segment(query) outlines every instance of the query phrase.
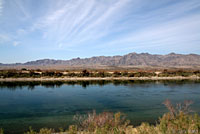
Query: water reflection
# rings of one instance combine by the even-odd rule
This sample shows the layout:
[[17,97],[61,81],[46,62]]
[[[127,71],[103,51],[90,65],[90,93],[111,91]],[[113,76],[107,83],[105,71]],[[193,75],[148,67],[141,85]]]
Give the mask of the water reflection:
[[146,87],[150,84],[162,84],[165,86],[170,86],[171,88],[175,88],[178,86],[184,85],[187,84],[191,84],[200,83],[200,80],[155,80],[157,81],[149,80],[93,80],[89,81],[43,81],[21,82],[0,82],[0,90],[5,88],[11,90],[22,89],[25,87],[26,87],[30,90],[34,90],[36,86],[42,86],[46,88],[58,88],[64,85],[72,85],[72,86],[76,85],[80,85],[84,88],[86,88],[91,85],[106,86],[104,85],[112,84],[116,86],[122,85],[127,86],[134,86],[138,85]]

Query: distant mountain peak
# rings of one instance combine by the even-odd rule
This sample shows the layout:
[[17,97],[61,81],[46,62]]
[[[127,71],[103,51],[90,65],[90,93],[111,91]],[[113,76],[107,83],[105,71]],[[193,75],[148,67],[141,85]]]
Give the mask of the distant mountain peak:
[[172,52],[167,55],[176,55],[176,53]]
[[163,67],[192,67],[196,66],[200,67],[200,55],[194,54],[190,54],[186,55],[182,54],[177,54],[173,52],[166,55],[158,55],[154,54],[154,55],[147,53],[142,53],[138,54],[134,52],[123,56],[118,56],[120,55],[114,56],[96,56],[89,58],[79,58],[79,57],[69,60],[62,60],[46,59],[42,59],[34,61],[30,61],[23,64],[22,63],[10,64],[1,64],[0,62],[0,66],[6,66],[4,65],[11,66],[25,65],[28,66],[44,66],[44,65],[48,66],[55,65],[74,66],[102,66],[100,65],[107,66],[125,66],[123,67],[130,66],[135,66],[156,67],[154,66]]

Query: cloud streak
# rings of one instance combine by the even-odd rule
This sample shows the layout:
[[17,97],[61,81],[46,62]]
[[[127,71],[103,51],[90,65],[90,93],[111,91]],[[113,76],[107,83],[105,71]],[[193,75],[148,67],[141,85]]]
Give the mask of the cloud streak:
[[10,41],[12,39],[10,37],[4,34],[0,34],[0,44],[2,44]]
[[[114,21],[115,17],[116,16],[113,17],[113,14],[116,14],[124,5],[128,3],[128,0],[119,1],[114,1],[111,3],[105,4],[101,2],[99,2],[95,0],[87,1],[83,0],[79,0],[79,1],[63,4],[62,5],[58,10],[51,11],[41,18],[33,25],[32,29],[39,29],[41,30],[46,29],[42,32],[44,32],[44,37],[48,38],[52,38],[56,37],[56,41],[59,45],[60,42],[66,42],[70,43],[71,41],[76,40],[74,43],[89,40],[96,37],[94,37],[94,32],[96,32],[97,36],[101,36],[103,32],[99,34],[99,29],[105,29],[114,22],[104,22],[110,17],[114,18],[113,19]],[[86,33],[91,36],[86,37]],[[105,24],[103,23],[107,23],[107,27]]]
[[0,0],[0,16],[1,16],[3,8],[3,0]]
[[[118,51],[123,51],[125,53],[133,51],[139,51],[146,50],[150,52],[155,52],[154,47],[170,51],[174,48],[174,51],[181,52],[189,50],[195,50],[193,51],[199,50],[200,36],[200,0],[179,0],[181,1],[167,0],[163,1],[157,0],[153,1],[145,0],[107,0],[58,0],[60,1],[45,0],[39,2],[32,0],[28,1],[24,0],[0,0],[0,16],[2,20],[0,23],[0,38],[5,41],[0,42],[10,42],[7,44],[13,44],[14,46],[18,46],[16,42],[20,42],[20,47],[27,45],[32,50],[37,50],[45,48],[45,50],[54,51],[64,51],[75,50],[80,52],[83,51],[97,53],[101,50],[103,56],[103,53],[109,51],[109,55],[115,54]],[[196,50],[190,48],[191,46],[196,48]],[[2,15],[2,9],[4,9],[4,13]]]
[[14,41],[13,44],[13,46],[17,46],[21,43],[18,41]]
[[16,6],[18,9],[19,11],[20,9],[20,11],[26,19],[29,18],[30,18],[30,14],[28,12],[26,8],[28,7],[25,7],[23,2],[25,1],[19,0],[13,0],[13,2]]

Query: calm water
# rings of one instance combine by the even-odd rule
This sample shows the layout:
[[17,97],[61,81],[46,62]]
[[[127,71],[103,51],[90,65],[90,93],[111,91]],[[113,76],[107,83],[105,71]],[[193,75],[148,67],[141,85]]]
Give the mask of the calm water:
[[57,129],[60,127],[67,128],[69,124],[73,123],[72,118],[76,113],[83,114],[94,109],[98,112],[105,111],[110,111],[115,112],[119,111],[125,113],[128,119],[130,119],[132,124],[137,125],[145,121],[151,123],[155,123],[158,118],[165,112],[167,111],[162,102],[167,99],[169,99],[174,103],[186,100],[191,100],[195,103],[191,106],[195,112],[200,113],[200,81],[112,81],[114,82],[106,81],[88,81],[86,82],[70,82],[66,83],[58,82],[47,82],[43,83],[37,82],[0,82],[0,128],[4,128],[6,133],[15,134],[21,133],[27,130],[29,126],[37,130],[42,127],[49,127]]

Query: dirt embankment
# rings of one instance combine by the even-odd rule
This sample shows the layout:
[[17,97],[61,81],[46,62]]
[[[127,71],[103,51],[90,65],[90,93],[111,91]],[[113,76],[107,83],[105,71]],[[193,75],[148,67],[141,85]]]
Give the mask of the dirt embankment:
[[0,78],[0,80],[1,82],[6,81],[81,81],[98,80],[199,80],[200,78],[200,77],[196,76],[185,77],[181,76],[177,76],[173,77],[102,77],[104,78],[100,77],[65,77],[59,78],[49,77],[33,78]]

